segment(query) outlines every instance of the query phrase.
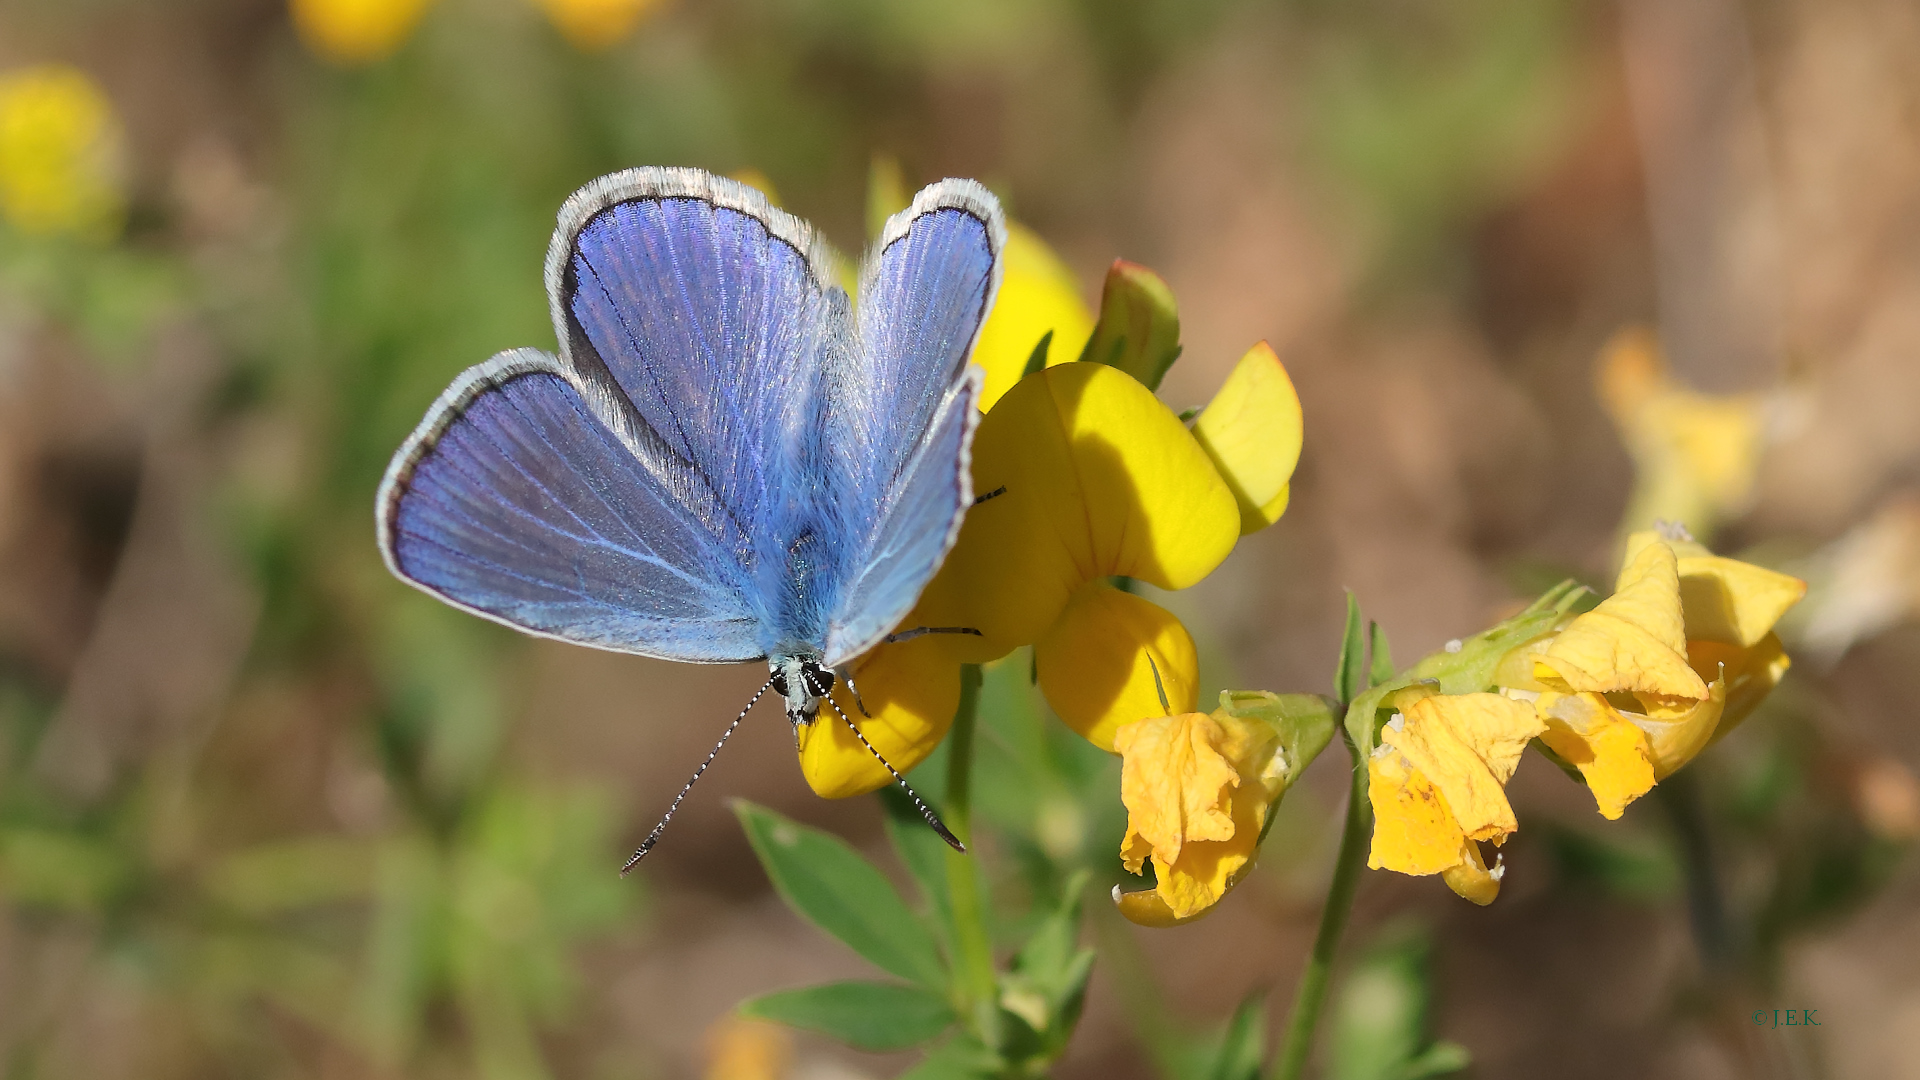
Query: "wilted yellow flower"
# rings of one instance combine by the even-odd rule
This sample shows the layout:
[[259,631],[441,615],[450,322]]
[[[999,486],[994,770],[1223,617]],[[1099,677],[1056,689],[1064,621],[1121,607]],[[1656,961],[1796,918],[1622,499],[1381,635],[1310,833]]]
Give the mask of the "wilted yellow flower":
[[1002,281],[993,310],[982,328],[973,359],[987,372],[979,407],[987,411],[1020,380],[1040,340],[1051,333],[1047,355],[1048,367],[1078,360],[1092,332],[1095,318],[1082,298],[1080,288],[1071,271],[1035,233],[1016,222],[1008,222],[1008,241],[1002,255]]
[[410,36],[433,0],[290,0],[290,12],[296,29],[308,48],[324,58],[343,65],[359,65],[382,59],[391,54]]
[[584,51],[599,51],[617,44],[630,33],[642,18],[660,6],[660,0],[534,0],[553,24],[572,45]]
[[0,77],[0,217],[22,233],[48,234],[57,233],[108,234],[117,229],[125,206],[121,186],[124,150],[122,129],[105,94],[83,71],[64,65],[50,64],[15,70]]
[[1757,395],[1714,396],[1699,393],[1673,382],[1652,332],[1638,327],[1621,330],[1602,350],[1596,374],[1601,399],[1635,462],[1635,486],[1624,521],[1629,529],[1646,529],[1659,520],[1674,521],[1703,536],[1743,509],[1751,499],[1762,446],[1762,399]]
[[1669,540],[1650,530],[1629,537],[1626,563],[1614,595],[1558,632],[1527,644],[1507,659],[1496,678],[1516,696],[1529,697],[1548,728],[1541,740],[1585,777],[1602,814],[1611,819],[1739,722],[1776,684],[1789,663],[1771,627],[1804,594],[1804,583],[1787,575],[1716,555],[1688,539]]
[[1150,859],[1156,876],[1155,888],[1126,894],[1115,888],[1115,900],[1122,914],[1137,924],[1171,926],[1203,915],[1251,869],[1268,815],[1288,787],[1331,737],[1334,714],[1324,699],[1253,692],[1227,692],[1215,712],[1151,717],[1124,724],[1115,732],[1114,745],[1123,758],[1121,796],[1130,817],[1120,853],[1128,871],[1139,874]]
[[1416,875],[1440,874],[1454,892],[1483,906],[1496,898],[1503,871],[1499,863],[1489,870],[1477,845],[1481,842],[1503,843],[1519,827],[1503,791],[1529,741],[1546,728],[1531,706],[1491,692],[1441,696],[1419,685],[1401,693],[1402,712],[1380,732],[1380,743],[1368,759],[1369,799],[1376,818],[1369,867]]

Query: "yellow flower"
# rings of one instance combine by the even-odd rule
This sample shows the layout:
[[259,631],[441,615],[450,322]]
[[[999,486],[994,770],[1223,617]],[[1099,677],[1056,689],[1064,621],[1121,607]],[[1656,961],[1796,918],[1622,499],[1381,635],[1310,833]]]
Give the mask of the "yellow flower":
[[1529,697],[1547,727],[1541,741],[1585,777],[1602,815],[1611,819],[1744,718],[1777,683],[1789,663],[1771,627],[1804,593],[1804,583],[1787,575],[1716,555],[1688,539],[1668,540],[1650,531],[1632,534],[1615,594],[1558,632],[1525,645],[1503,663],[1497,679],[1520,697]]
[[409,37],[433,0],[290,0],[290,11],[296,29],[308,48],[326,59],[342,65],[359,65],[382,59],[391,54]]
[[1042,691],[1065,722],[1104,749],[1113,750],[1113,733],[1121,723],[1164,714],[1151,677],[1156,666],[1168,697],[1190,703],[1196,679],[1191,641],[1173,617],[1151,602],[1110,587],[1108,578],[1123,575],[1166,589],[1187,588],[1212,571],[1230,552],[1239,534],[1239,514],[1232,493],[1180,419],[1131,376],[1103,365],[1069,362],[1020,381],[983,419],[972,450],[975,492],[1001,492],[970,511],[954,550],[922,598],[917,616],[929,625],[975,627],[981,634],[945,636],[961,659],[985,661],[1032,643]]
[[1642,327],[1621,330],[1602,350],[1596,374],[1600,396],[1635,463],[1635,486],[1624,521],[1631,528],[1647,528],[1659,520],[1674,521],[1701,535],[1708,535],[1719,523],[1742,510],[1751,499],[1762,446],[1761,399],[1755,395],[1711,396],[1680,386],[1671,379],[1654,336]]
[[982,328],[973,359],[987,374],[979,407],[987,411],[1020,380],[1040,340],[1051,332],[1047,356],[1048,367],[1078,360],[1094,328],[1094,316],[1082,298],[1079,285],[1068,268],[1037,235],[1018,223],[1008,222],[1008,241],[1002,255],[1002,283],[992,312]]
[[121,127],[106,96],[86,74],[68,66],[52,64],[20,69],[0,77],[0,217],[22,233],[76,233],[111,234],[118,226],[125,206],[120,186],[124,151]]
[[1302,408],[1288,373],[1269,345],[1262,340],[1243,356],[1213,399],[1197,417],[1192,431],[1234,493],[1240,513],[1242,534],[1251,533],[1277,521],[1289,503],[1291,476],[1297,464],[1303,440]]
[[1123,758],[1121,796],[1130,817],[1120,853],[1128,871],[1139,874],[1150,858],[1156,875],[1155,889],[1114,894],[1122,915],[1142,925],[1167,926],[1193,920],[1206,912],[1251,869],[1267,817],[1287,788],[1330,738],[1334,715],[1323,699],[1252,692],[1228,692],[1212,715],[1195,712],[1135,720],[1117,728],[1113,745]]
[[[927,635],[896,643],[882,644],[857,660],[852,667],[854,690],[837,678],[830,698],[890,764],[904,775],[926,758],[949,730],[960,699],[959,663],[941,635]],[[796,745],[803,774],[814,791],[824,798],[842,798],[878,790],[892,782],[892,777],[855,736],[832,706],[823,706],[816,720],[796,731]]]
[[1369,799],[1376,819],[1369,867],[1416,875],[1440,874],[1454,892],[1483,906],[1497,897],[1502,867],[1487,868],[1477,844],[1481,842],[1503,843],[1519,827],[1503,791],[1529,741],[1546,728],[1531,706],[1492,692],[1442,696],[1418,685],[1400,693],[1401,715],[1388,723],[1368,761]]
[[604,50],[618,43],[628,35],[643,17],[659,6],[659,0],[534,0],[552,23],[571,44],[582,51],[592,52]]

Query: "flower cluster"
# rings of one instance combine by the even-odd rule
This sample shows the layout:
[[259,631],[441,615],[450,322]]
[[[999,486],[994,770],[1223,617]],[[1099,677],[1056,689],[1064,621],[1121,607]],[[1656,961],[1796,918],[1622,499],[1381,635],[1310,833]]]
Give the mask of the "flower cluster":
[[[1369,866],[1412,874],[1440,874],[1456,893],[1483,905],[1497,896],[1502,867],[1487,867],[1479,843],[1502,844],[1518,827],[1503,790],[1530,742],[1585,781],[1601,814],[1611,819],[1742,721],[1778,682],[1789,662],[1772,627],[1806,590],[1794,577],[1709,552],[1677,528],[1632,534],[1614,593],[1585,613],[1573,614],[1579,592],[1564,589],[1456,652],[1438,654],[1355,704],[1368,749],[1369,795],[1376,821]],[[1376,733],[1377,712],[1391,714]]]
[[[1151,271],[1121,261],[1109,273],[1098,319],[1083,304],[1070,274],[1032,233],[1012,227],[1001,293],[974,355],[987,374],[983,416],[972,449],[973,488],[983,499],[969,514],[953,551],[902,627],[965,627],[973,633],[925,635],[879,647],[855,664],[843,707],[891,764],[906,770],[925,758],[945,734],[959,698],[959,664],[991,662],[1030,645],[1037,685],[1059,718],[1095,745],[1123,757],[1122,798],[1131,816],[1122,859],[1137,873],[1152,861],[1157,889],[1122,901],[1122,910],[1142,922],[1167,923],[1192,918],[1218,900],[1249,866],[1270,807],[1331,734],[1331,713],[1322,699],[1228,694],[1213,714],[1198,713],[1198,657],[1191,635],[1173,614],[1131,590],[1135,581],[1172,591],[1194,585],[1221,564],[1242,534],[1269,525],[1283,513],[1301,442],[1301,408],[1286,370],[1265,342],[1250,348],[1191,425],[1159,400],[1152,389],[1180,351],[1171,292]],[[835,797],[875,790],[891,778],[844,725],[816,724],[801,733],[801,768],[818,794]],[[1324,719],[1317,742],[1302,733],[1301,715]]]

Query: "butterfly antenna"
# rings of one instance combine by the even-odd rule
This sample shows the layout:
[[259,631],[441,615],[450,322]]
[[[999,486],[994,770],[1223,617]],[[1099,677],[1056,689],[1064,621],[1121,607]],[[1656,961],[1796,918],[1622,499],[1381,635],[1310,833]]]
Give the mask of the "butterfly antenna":
[[673,800],[665,814],[622,868],[620,876],[625,877],[653,848],[664,831],[678,807],[715,758],[727,740],[757,702],[772,685],[774,679],[770,679],[755,693],[733,722],[727,728],[713,748]]
[[867,739],[858,727],[829,694],[826,699],[831,706],[853,732],[857,738],[887,770],[908,795],[927,823],[939,836],[955,850],[964,854],[967,850],[964,844],[955,837],[911,787],[904,778],[880,753]]

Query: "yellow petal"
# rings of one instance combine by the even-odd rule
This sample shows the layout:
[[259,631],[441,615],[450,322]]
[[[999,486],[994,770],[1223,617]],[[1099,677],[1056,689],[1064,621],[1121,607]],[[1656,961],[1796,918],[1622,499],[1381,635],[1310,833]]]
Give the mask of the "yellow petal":
[[972,646],[982,661],[1035,641],[1055,622],[1074,593],[1086,582],[1113,575],[1132,576],[1166,589],[1185,588],[1206,575],[1228,555],[1239,534],[1239,515],[1232,493],[1179,419],[1131,376],[1103,365],[1069,362],[1024,380],[1002,398],[981,423],[973,448],[973,488],[982,494],[1004,491],[970,510],[955,549],[921,600],[922,611],[936,625],[971,626],[984,633]]
[[1724,678],[1725,704],[1710,741],[1717,741],[1742,723],[1779,682],[1791,664],[1777,635],[1769,633],[1752,647],[1743,649],[1720,642],[1702,641],[1689,643],[1689,662],[1704,676],[1711,674]]
[[1666,542],[1656,539],[1638,548],[1622,571],[1614,595],[1570,623],[1536,661],[1536,677],[1558,679],[1573,692],[1633,691],[1699,700],[1708,696],[1704,681],[1686,664],[1684,623],[1680,603],[1677,560]]
[[1155,888],[1123,893],[1117,884],[1113,891],[1113,898],[1119,912],[1130,921],[1138,925],[1157,928],[1171,927],[1194,921],[1205,914],[1204,910],[1183,918],[1177,915]]
[[1228,736],[1218,722],[1204,713],[1189,713],[1136,720],[1119,726],[1114,735],[1113,750],[1123,756],[1121,795],[1129,815],[1122,853],[1128,871],[1139,874],[1144,855],[1158,856],[1165,864],[1177,861],[1186,840],[1224,840],[1232,837],[1231,794],[1240,781],[1235,767],[1220,751]]
[[1713,738],[1724,721],[1727,692],[1727,683],[1717,676],[1708,684],[1709,696],[1697,702],[1685,701],[1665,702],[1643,698],[1644,712],[1622,712],[1623,716],[1641,729],[1647,737],[1655,781],[1663,780],[1693,759]]
[[[929,635],[893,644],[882,644],[855,662],[853,675],[858,697],[838,679],[831,697],[893,767],[903,774],[917,765],[938,745],[950,726],[960,697],[959,665],[943,636]],[[854,735],[840,715],[824,703],[816,720],[797,731],[800,766],[811,788],[823,798],[842,798],[874,791],[892,782],[892,777]]]
[[1285,507],[1289,481],[1299,458],[1303,434],[1301,404],[1286,370],[1269,345],[1262,340],[1240,359],[1218,392],[1195,421],[1193,435],[1207,453],[1234,494],[1241,514],[1241,532],[1250,533],[1273,523]]
[[1518,828],[1503,790],[1528,742],[1545,728],[1531,706],[1493,693],[1430,696],[1407,705],[1402,719],[1390,723],[1381,731],[1381,742],[1400,752],[1443,796],[1461,832],[1470,839],[1500,841]]
[[328,60],[343,64],[363,64],[383,58],[398,48],[412,32],[433,0],[290,0],[291,15],[296,29],[308,47]]
[[1040,339],[1051,331],[1047,366],[1077,361],[1091,334],[1096,319],[1085,303],[1073,274],[1035,233],[1017,223],[1009,222],[1007,245],[1002,255],[1002,282],[995,305],[981,331],[973,360],[987,371],[980,407],[989,410],[1021,377]]
[[1733,559],[1710,555],[1680,558],[1677,564],[1688,641],[1703,640],[1724,642],[1745,647],[1754,645],[1770,633],[1780,617],[1806,594],[1806,583],[1798,578]]
[[[1211,716],[1197,713],[1147,718],[1122,726],[1115,734],[1116,749],[1123,755],[1122,796],[1130,817],[1121,853],[1129,870],[1137,873],[1148,855],[1154,863],[1158,904],[1136,911],[1147,918],[1159,918],[1160,904],[1171,920],[1188,920],[1210,909],[1251,866],[1271,799],[1285,783],[1273,763],[1280,736],[1271,725],[1220,711]],[[1123,915],[1131,905],[1121,897]]]
[[1504,867],[1498,864],[1491,872],[1485,865],[1477,845],[1470,842],[1465,845],[1463,862],[1442,872],[1443,881],[1458,895],[1480,906],[1487,906],[1497,898]]
[[1100,748],[1114,751],[1115,732],[1123,725],[1144,718],[1192,711],[1197,701],[1198,656],[1190,635],[1177,618],[1152,602],[1096,581],[1080,588],[1053,627],[1034,646],[1040,688],[1061,719]]
[[646,13],[658,6],[658,0],[536,0],[551,22],[574,47],[587,52],[601,51],[624,40]]
[[1369,760],[1369,797],[1375,820],[1368,867],[1415,875],[1438,874],[1461,864],[1468,842],[1443,795],[1399,750],[1384,744],[1376,748]]
[[1580,770],[1604,818],[1619,819],[1627,805],[1652,788],[1656,779],[1648,739],[1641,729],[1618,713],[1601,695],[1588,693],[1564,694],[1550,691],[1542,694],[1535,704],[1548,727],[1540,738],[1560,757]]

